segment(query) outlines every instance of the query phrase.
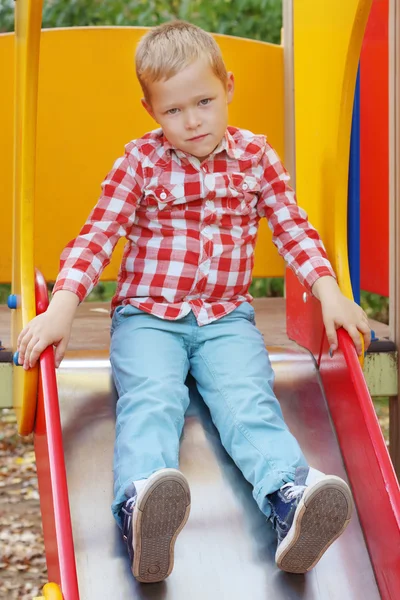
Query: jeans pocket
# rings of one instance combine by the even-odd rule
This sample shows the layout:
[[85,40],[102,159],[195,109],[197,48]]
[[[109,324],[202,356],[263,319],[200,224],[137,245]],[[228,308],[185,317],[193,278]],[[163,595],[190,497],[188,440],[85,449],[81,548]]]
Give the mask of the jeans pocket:
[[234,312],[240,314],[245,318],[251,322],[253,324],[255,324],[255,313],[254,309],[251,304],[247,302],[243,302]]
[[120,313],[124,308],[124,306],[120,305],[115,310],[112,316],[110,332],[111,337],[112,336],[121,319]]
[[111,336],[115,330],[120,324],[122,322],[127,318],[134,315],[143,314],[143,311],[129,304],[125,305],[119,305],[115,310],[112,318],[111,331]]

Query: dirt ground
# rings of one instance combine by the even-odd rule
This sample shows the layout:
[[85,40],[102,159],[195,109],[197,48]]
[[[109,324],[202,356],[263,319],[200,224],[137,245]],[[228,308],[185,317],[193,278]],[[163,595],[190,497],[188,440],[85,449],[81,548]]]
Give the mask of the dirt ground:
[[12,410],[0,410],[0,598],[10,600],[32,600],[47,581],[47,573],[45,560],[34,452],[32,438],[23,439],[17,435],[16,419]]

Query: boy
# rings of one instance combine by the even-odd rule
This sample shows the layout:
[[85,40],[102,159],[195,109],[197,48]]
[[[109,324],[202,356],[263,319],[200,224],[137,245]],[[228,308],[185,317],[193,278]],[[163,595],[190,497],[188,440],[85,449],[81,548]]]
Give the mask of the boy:
[[348,485],[338,477],[325,475],[308,466],[295,438],[289,433],[273,390],[273,374],[260,331],[255,326],[249,293],[258,220],[265,215],[273,232],[275,245],[303,283],[321,301],[324,321],[332,352],[337,348],[336,327],[344,326],[361,354],[360,331],[368,347],[371,338],[367,318],[362,309],[341,294],[320,238],[296,203],[284,168],[265,137],[228,126],[228,105],[233,98],[234,80],[232,73],[227,73],[218,46],[210,35],[190,24],[177,21],[152,29],[140,41],[136,55],[137,74],[144,93],[143,106],[162,128],[129,143],[103,183],[102,195],[77,238],[68,244],[61,257],[61,268],[47,312],[33,319],[21,333],[18,342],[21,364],[30,369],[48,344],[56,345],[56,366],[60,364],[67,345],[76,308],[96,284],[120,236],[128,238],[112,303],[111,365],[118,396],[114,462],[115,494],[112,510],[126,541],[134,575],[140,582],[160,582],[172,572],[174,544],[190,513],[190,485],[179,471],[179,441],[189,400],[185,380],[190,370],[218,428],[223,445],[253,487],[254,499],[278,532],[277,567],[290,572],[303,573],[311,569],[349,523],[353,503]]

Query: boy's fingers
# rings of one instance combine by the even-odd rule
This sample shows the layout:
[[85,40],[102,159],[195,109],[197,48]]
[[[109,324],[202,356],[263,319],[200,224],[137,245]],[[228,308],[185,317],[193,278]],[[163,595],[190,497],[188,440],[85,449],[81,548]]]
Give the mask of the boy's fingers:
[[58,368],[64,357],[67,345],[67,341],[63,340],[57,345],[55,353],[55,364],[56,368]]
[[370,325],[363,322],[358,326],[358,330],[363,334],[364,340],[365,350],[368,348],[371,342],[371,330],[369,326]]
[[38,339],[32,335],[30,340],[26,347],[26,348],[23,359],[23,366],[25,370],[28,370],[30,367],[31,354],[34,347],[38,341]]
[[28,331],[28,329],[26,326],[20,333],[17,340],[17,350],[20,351],[20,347],[23,340]]
[[27,347],[25,357],[24,364],[24,368],[27,369],[34,367],[41,353],[46,349],[49,344],[45,339],[38,338],[37,336],[33,336]]
[[325,326],[326,330],[326,333],[330,348],[330,352],[333,352],[337,350],[337,346],[338,342],[336,329],[334,323],[332,323],[334,322],[330,323]]
[[27,330],[20,342],[18,347],[17,348],[19,352],[19,364],[23,365],[25,358],[27,348],[32,338],[33,334],[29,331]]
[[41,340],[38,340],[37,342],[32,349],[30,356],[29,363],[30,367],[33,368],[36,364],[40,356],[47,346],[47,344]]
[[346,329],[348,333],[352,339],[356,349],[358,355],[361,355],[363,350],[359,330],[353,325],[346,327]]
[[366,313],[363,310],[362,315],[362,319],[369,327],[369,319]]

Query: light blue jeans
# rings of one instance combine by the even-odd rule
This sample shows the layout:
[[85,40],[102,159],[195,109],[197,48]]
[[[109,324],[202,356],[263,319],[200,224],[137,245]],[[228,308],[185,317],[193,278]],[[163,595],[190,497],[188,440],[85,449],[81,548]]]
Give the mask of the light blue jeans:
[[148,314],[132,306],[118,307],[113,316],[110,358],[114,380],[118,394],[114,464],[114,499],[112,510],[118,524],[121,504],[126,500],[124,491],[132,481],[146,478],[161,468],[178,468],[180,438],[184,422],[184,415],[189,403],[189,394],[185,382],[189,370],[197,383],[198,390],[209,408],[212,419],[218,430],[224,447],[253,488],[253,495],[262,512],[268,517],[270,510],[266,495],[279,489],[283,484],[293,480],[296,467],[308,464],[299,446],[284,422],[280,406],[273,391],[274,375],[261,333],[255,326],[254,310],[250,304],[244,303],[231,313],[207,325],[199,327],[192,312],[180,320],[168,321]]

